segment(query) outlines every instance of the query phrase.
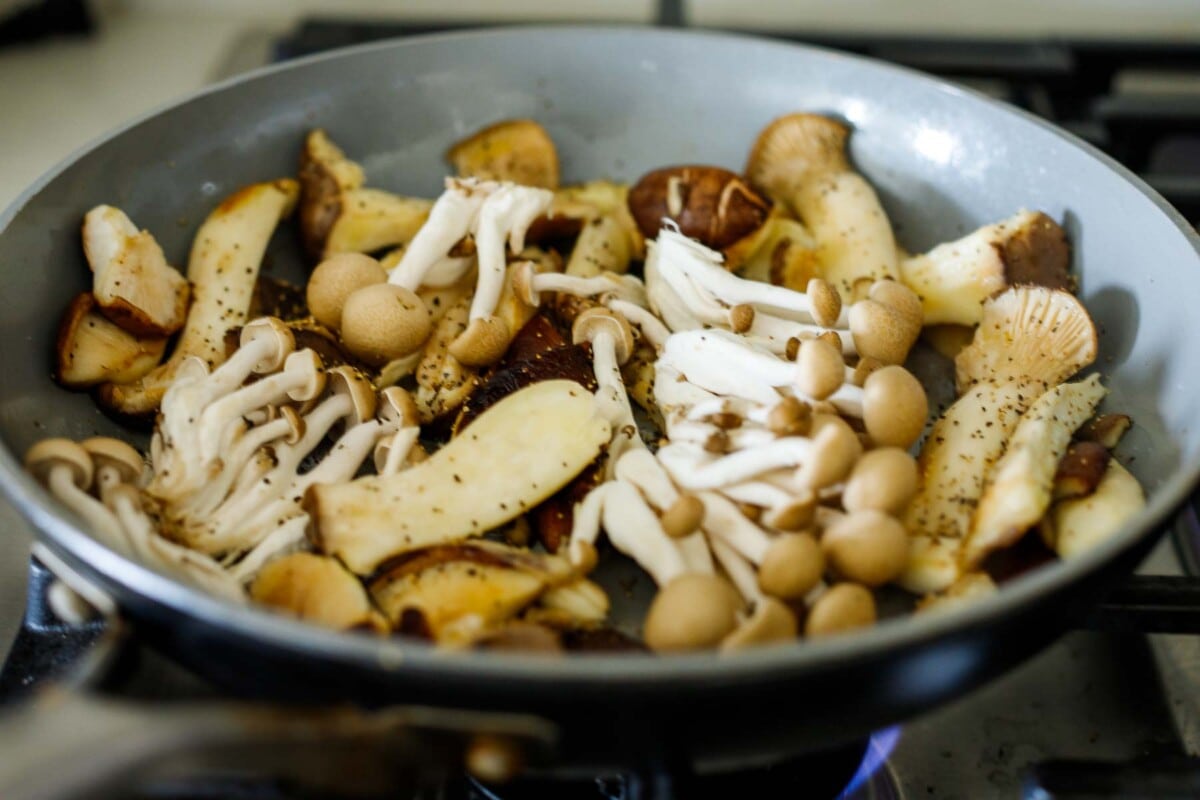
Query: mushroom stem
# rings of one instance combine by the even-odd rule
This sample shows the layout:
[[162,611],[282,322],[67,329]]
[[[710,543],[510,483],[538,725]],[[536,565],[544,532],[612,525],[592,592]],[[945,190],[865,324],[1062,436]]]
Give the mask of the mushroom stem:
[[687,567],[676,545],[663,530],[658,517],[632,485],[621,481],[610,483],[604,498],[602,520],[604,528],[614,547],[635,561],[652,576],[659,587],[664,586],[676,577],[687,572]]
[[606,305],[613,311],[622,315],[632,324],[637,326],[645,338],[654,348],[656,352],[661,352],[670,334],[670,330],[650,311],[630,301],[614,297],[606,301]]
[[129,554],[131,550],[129,540],[118,520],[106,506],[88,494],[75,481],[73,470],[68,465],[53,466],[47,476],[47,488],[62,502],[75,513],[84,519],[105,545],[123,554]]
[[752,565],[745,560],[732,546],[719,539],[712,539],[711,544],[714,555],[717,561],[748,604],[757,603],[764,595],[759,588],[756,573]]
[[378,475],[390,475],[398,473],[407,465],[409,455],[417,442],[420,432],[420,428],[414,425],[407,427],[403,427],[390,437],[381,437],[375,447],[374,456]]
[[446,178],[444,192],[433,205],[428,218],[413,238],[400,261],[388,276],[389,283],[414,291],[419,288],[428,272],[463,238],[469,233],[483,203],[499,185],[494,182],[471,179]]
[[[653,506],[662,514],[673,508],[681,497],[666,471],[654,455],[647,448],[639,448],[626,452],[616,463],[614,471],[617,480],[625,481],[636,487]],[[698,527],[695,532],[674,540],[684,560],[689,572],[711,574],[713,570],[712,557],[702,531]]]
[[536,217],[545,212],[553,198],[552,193],[546,190],[508,184],[504,184],[494,191],[481,205],[475,224],[475,236],[479,270],[476,289],[468,317],[472,321],[490,316],[497,306],[504,286],[506,270],[505,239],[514,252],[520,252],[524,247],[525,232]]
[[[692,490],[715,489],[748,480],[758,475],[784,467],[802,468],[815,462],[844,462],[842,451],[847,444],[845,431],[836,426],[831,425],[821,430],[813,439],[801,437],[782,437],[755,448],[739,451],[710,460],[707,454],[695,445],[672,443],[660,448],[657,455],[672,477],[679,485]],[[834,480],[827,480],[828,476],[815,474],[824,471],[819,467],[805,471],[818,483],[814,488],[838,482],[845,474],[838,475]],[[852,458],[845,466],[846,473],[853,464]]]
[[697,495],[705,506],[704,529],[708,533],[710,543],[721,542],[737,551],[741,556],[756,564],[761,563],[771,545],[771,537],[744,516],[733,502],[714,492],[701,492]]
[[540,304],[540,295],[545,292],[564,293],[579,297],[592,297],[607,294],[610,298],[619,298],[628,303],[641,305],[647,302],[645,288],[637,277],[602,273],[590,278],[555,272],[537,272],[533,262],[526,261],[515,268],[512,280],[513,286],[519,297],[528,304],[536,306]]

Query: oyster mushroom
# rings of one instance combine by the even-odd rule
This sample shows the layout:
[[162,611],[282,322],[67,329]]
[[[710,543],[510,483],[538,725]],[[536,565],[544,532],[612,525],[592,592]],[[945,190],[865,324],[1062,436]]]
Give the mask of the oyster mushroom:
[[132,383],[111,383],[100,386],[98,398],[102,405],[119,413],[131,415],[146,414],[156,410],[183,363],[191,355],[212,367],[225,359],[223,336],[227,329],[244,324],[252,300],[257,274],[270,237],[279,221],[290,213],[297,199],[299,185],[289,179],[247,186],[227,198],[212,211],[197,233],[190,255],[187,275],[192,287],[192,301],[182,333],[168,360]]
[[981,321],[983,302],[1011,286],[1026,284],[1040,285],[1053,289],[1069,289],[1070,247],[1063,229],[1044,213],[1022,210],[1009,219],[983,227],[956,241],[939,245],[927,253],[900,260],[900,280],[920,297],[926,324],[975,325]]
[[860,283],[898,276],[895,240],[887,217],[871,185],[850,166],[845,153],[849,130],[840,123],[820,115],[797,113],[777,118],[760,133],[751,150],[745,171],[751,183],[775,199],[789,204],[812,232],[819,245],[820,276],[834,285],[844,300],[851,300]]
[[554,493],[592,462],[612,436],[608,422],[595,416],[593,396],[572,381],[552,380],[533,384],[507,397],[479,416],[466,431],[421,463],[392,476],[361,478],[348,483],[312,486],[305,503],[312,516],[316,541],[325,553],[339,557],[358,574],[368,573],[385,558],[433,544],[457,541],[486,532],[518,516]]
[[307,134],[300,158],[299,178],[302,191],[300,202],[300,232],[305,249],[314,262],[335,254],[347,252],[373,252],[412,240],[430,213],[432,202],[426,199],[403,197],[379,190],[365,187],[365,178],[362,168],[348,158],[323,130],[317,129]]
[[112,322],[96,310],[95,300],[91,293],[81,293],[72,300],[65,311],[59,326],[56,343],[55,378],[62,386],[71,389],[83,389],[103,383],[122,383],[134,381],[151,371],[159,363],[166,348],[167,338],[151,338],[135,336]]
[[112,206],[102,205],[92,209],[85,215],[82,232],[84,252],[93,273],[93,295],[101,312],[123,329],[142,337],[163,337],[175,333],[183,326],[187,312],[189,288],[187,279],[168,263],[160,246],[148,231],[140,231],[122,211]]
[[459,176],[496,181],[508,181],[520,185],[552,189],[559,188],[559,162],[555,145],[543,127],[535,121],[527,119],[515,119],[494,123],[455,143],[446,153],[446,159],[455,169]]

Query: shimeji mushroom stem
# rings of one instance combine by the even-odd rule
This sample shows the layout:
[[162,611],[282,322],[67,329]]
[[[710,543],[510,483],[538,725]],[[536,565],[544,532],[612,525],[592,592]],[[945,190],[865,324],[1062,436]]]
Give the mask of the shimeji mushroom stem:
[[826,428],[813,439],[801,437],[782,437],[751,449],[743,450],[713,458],[701,448],[693,444],[673,443],[660,448],[657,455],[676,483],[685,488],[695,490],[715,489],[749,480],[758,475],[785,467],[798,467],[814,459],[821,459],[836,435],[832,428]]
[[710,542],[715,559],[721,567],[747,603],[756,603],[764,596],[759,586],[755,569],[736,549],[721,539],[713,538]]
[[636,277],[606,273],[591,277],[583,277],[556,272],[537,272],[533,262],[527,261],[517,266],[512,278],[513,288],[521,299],[530,305],[540,305],[541,293],[550,292],[567,294],[579,297],[601,297],[606,304],[611,300],[618,300],[641,307],[647,302],[645,288]]
[[421,286],[427,273],[463,238],[469,234],[484,201],[496,188],[496,183],[448,178],[443,193],[434,204],[426,221],[413,238],[400,261],[388,276],[389,283],[414,291]]
[[417,426],[411,426],[402,428],[390,437],[381,437],[375,447],[375,461],[378,475],[392,475],[401,471],[407,464],[409,456],[418,440],[421,429]]
[[[794,321],[777,317],[764,313],[756,313],[749,327],[744,333],[750,340],[776,354],[782,355],[787,352],[789,340],[794,339],[802,340],[815,338],[831,330],[817,325]],[[857,355],[857,349],[852,333],[846,329],[836,329],[832,331],[839,338],[843,355]]]
[[47,487],[54,495],[76,514],[83,518],[106,545],[120,553],[128,554],[131,550],[129,539],[116,517],[105,505],[91,496],[77,485],[71,467],[65,466],[54,466],[48,474]]
[[[623,481],[636,487],[661,514],[665,514],[680,501],[681,495],[656,457],[648,449],[641,448],[627,452],[617,461],[614,471],[617,480]],[[702,531],[698,528],[690,534],[674,540],[684,560],[689,572],[711,574],[713,570],[712,558]]]
[[664,531],[658,517],[637,490],[630,484],[620,481],[610,483],[604,500],[602,518],[603,526],[613,546],[636,562],[652,576],[659,587],[664,586],[676,577],[688,571],[687,565],[677,547]]
[[606,301],[606,305],[613,311],[622,315],[632,324],[637,326],[645,338],[654,348],[656,352],[661,351],[670,335],[670,331],[652,312],[633,302],[617,298],[613,298]]
[[771,537],[743,515],[738,507],[730,500],[714,492],[698,492],[698,496],[705,508],[704,529],[708,534],[710,542],[720,541],[737,551],[743,557],[756,565],[762,561],[771,544]]

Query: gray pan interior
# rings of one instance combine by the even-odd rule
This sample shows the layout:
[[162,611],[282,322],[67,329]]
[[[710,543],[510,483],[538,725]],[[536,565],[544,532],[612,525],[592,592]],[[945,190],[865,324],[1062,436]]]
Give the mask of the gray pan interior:
[[[141,598],[299,652],[331,654],[363,664],[519,679],[553,674],[558,681],[654,682],[790,674],[965,629],[1075,581],[1151,534],[1194,483],[1200,459],[1200,337],[1191,335],[1200,297],[1200,245],[1194,232],[1160,198],[1114,162],[1063,133],[1008,107],[910,72],[827,51],[731,36],[627,29],[529,28],[443,36],[359,48],[269,69],[218,86],[130,125],[78,153],[42,179],[0,218],[0,483],[45,540],[126,600]],[[530,657],[439,653],[421,645],[332,634],[250,608],[235,608],[191,590],[104,550],[20,470],[19,457],[32,442],[47,435],[78,437],[121,430],[95,410],[89,397],[57,389],[48,376],[55,323],[69,297],[89,284],[77,232],[84,211],[98,203],[115,203],[155,234],[174,263],[183,265],[194,230],[216,201],[242,184],[294,174],[301,135],[321,125],[365,166],[371,184],[405,193],[435,197],[446,169],[440,154],[453,139],[498,119],[527,115],[545,124],[559,147],[566,182],[601,177],[628,180],[665,163],[704,162],[740,169],[755,133],[773,117],[796,109],[833,113],[853,125],[852,158],[878,189],[904,246],[916,252],[1028,206],[1063,220],[1073,242],[1083,297],[1102,330],[1101,368],[1113,390],[1106,407],[1132,414],[1137,422],[1121,451],[1151,495],[1149,506],[1120,536],[1074,563],[1042,567],[972,608],[944,615],[891,621],[864,633],[835,640],[766,649],[734,658],[582,656],[550,663]],[[271,268],[298,277],[298,259],[290,227],[272,245]]]

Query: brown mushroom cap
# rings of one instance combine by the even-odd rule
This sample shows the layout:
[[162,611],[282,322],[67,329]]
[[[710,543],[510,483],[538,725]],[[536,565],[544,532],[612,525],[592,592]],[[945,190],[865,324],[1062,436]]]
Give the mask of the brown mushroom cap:
[[658,233],[665,217],[677,223],[682,234],[717,250],[723,250],[761,227],[771,206],[738,175],[719,167],[699,165],[663,167],[645,174],[629,191],[627,198],[628,208],[640,232],[648,239],[653,239]]
[[[845,422],[835,415],[814,415],[814,425],[811,433],[814,449],[812,455],[797,468],[796,477],[800,484],[812,489],[819,489],[841,482],[849,473],[862,452],[862,446],[856,434]],[[818,429],[818,417],[838,422],[820,420],[821,424]]]
[[742,601],[731,585],[719,576],[693,573],[678,576],[660,589],[649,609],[644,624],[644,640],[649,647],[660,652],[686,651],[712,648],[737,627],[737,613]]
[[124,441],[110,437],[91,437],[79,443],[92,459],[96,471],[109,466],[118,472],[120,483],[135,483],[141,476],[146,465],[141,454],[133,447]]
[[376,410],[376,394],[368,378],[359,371],[349,366],[339,366],[327,370],[328,386],[329,393],[334,396],[342,395],[348,397],[351,403],[351,409],[346,417],[347,425],[359,424],[373,418]]
[[251,321],[242,327],[239,336],[239,346],[244,347],[252,343],[267,340],[274,345],[272,352],[253,366],[253,371],[259,375],[279,370],[284,364],[285,360],[295,349],[295,337],[290,328],[279,319],[272,317],[262,317]]
[[505,320],[497,316],[489,315],[471,321],[466,330],[455,339],[448,347],[448,353],[462,364],[469,367],[482,367],[491,365],[502,358],[512,339],[512,332]]
[[433,329],[429,313],[416,293],[402,287],[381,283],[360,288],[349,295],[342,310],[341,327],[342,342],[354,356],[374,367],[381,367],[392,361],[411,354],[424,344]]
[[606,308],[590,308],[581,313],[576,319],[572,327],[572,342],[577,345],[594,341],[603,332],[609,333],[614,341],[616,361],[623,365],[632,355],[635,345],[631,327],[622,315],[616,314]]
[[914,324],[913,320],[903,312],[870,298],[859,301],[850,307],[849,326],[858,353],[878,360],[886,364],[899,364],[904,362],[910,349],[920,333],[920,322]]
[[803,598],[819,584],[825,568],[825,559],[820,546],[814,537],[807,533],[785,533],[776,537],[767,550],[758,569],[758,587],[766,594],[786,600],[797,600]]
[[809,611],[805,624],[805,635],[811,637],[834,634],[872,625],[877,619],[876,605],[872,593],[864,587],[854,583],[840,583],[831,587],[820,596]]
[[812,278],[807,284],[805,292],[812,305],[812,313],[815,323],[820,326],[830,328],[835,326],[840,315],[842,307],[841,297],[835,288],[829,282],[819,278]]
[[768,429],[779,436],[806,436],[810,433],[812,421],[812,409],[810,405],[794,397],[789,396],[784,398],[772,408],[768,414],[767,423]]
[[37,442],[27,451],[24,461],[25,468],[43,485],[47,483],[51,472],[60,465],[70,468],[73,482],[81,489],[85,490],[91,485],[94,474],[94,466],[90,455],[76,442],[63,438],[49,438]]
[[809,339],[801,342],[796,359],[796,387],[803,393],[817,400],[824,400],[839,389],[845,380],[845,365],[840,349],[834,347],[822,339]]
[[391,386],[382,390],[379,395],[378,413],[381,419],[388,421],[399,420],[404,428],[419,425],[419,410],[415,401],[410,392],[399,386]]
[[923,323],[924,313],[920,299],[916,293],[906,285],[895,280],[887,279],[880,279],[871,284],[868,294],[868,298],[891,308],[898,312],[919,330]]
[[849,132],[846,126],[830,118],[815,114],[795,113],[780,117],[770,123],[759,135],[752,146],[745,172],[753,185],[765,190],[772,198],[790,200],[800,186],[813,175],[846,171],[849,167],[845,157],[845,147]]
[[307,283],[306,294],[309,311],[318,322],[335,331],[339,330],[344,307],[349,296],[361,288],[387,282],[388,274],[376,259],[361,253],[341,253],[323,260],[312,272]]
[[290,353],[284,363],[282,371],[303,379],[303,383],[287,392],[288,397],[296,401],[304,401],[311,400],[319,396],[325,388],[326,379],[324,367],[319,355],[311,349],[307,349]]
[[817,500],[816,493],[809,491],[798,493],[789,503],[777,508],[769,509],[764,515],[764,521],[767,526],[782,531],[798,531],[807,528],[811,523],[815,515]]
[[849,512],[872,509],[895,515],[902,513],[918,489],[919,476],[916,460],[906,451],[897,447],[882,447],[867,452],[859,459],[845,485],[842,496],[843,507]]
[[867,378],[863,387],[863,421],[867,431],[874,443],[881,446],[893,446],[906,449],[916,442],[924,427],[928,414],[928,401],[923,387],[916,377],[901,366],[889,365],[872,372]]
[[702,523],[705,511],[703,503],[694,495],[685,493],[680,495],[670,508],[666,509],[660,518],[660,522],[665,533],[672,538],[683,538],[695,532]]
[[909,537],[903,525],[895,518],[878,510],[868,509],[847,514],[825,529],[821,542],[822,548],[832,567],[845,578],[872,587],[879,586],[898,577],[908,565]]
[[795,615],[785,604],[771,597],[764,597],[757,602],[753,614],[722,640],[720,647],[721,651],[731,651],[753,646],[764,645],[795,640],[798,634],[799,625]]
[[510,267],[510,281],[513,293],[517,299],[528,306],[537,307],[540,303],[540,294],[534,286],[534,279],[537,274],[536,265],[531,261],[526,260]]

